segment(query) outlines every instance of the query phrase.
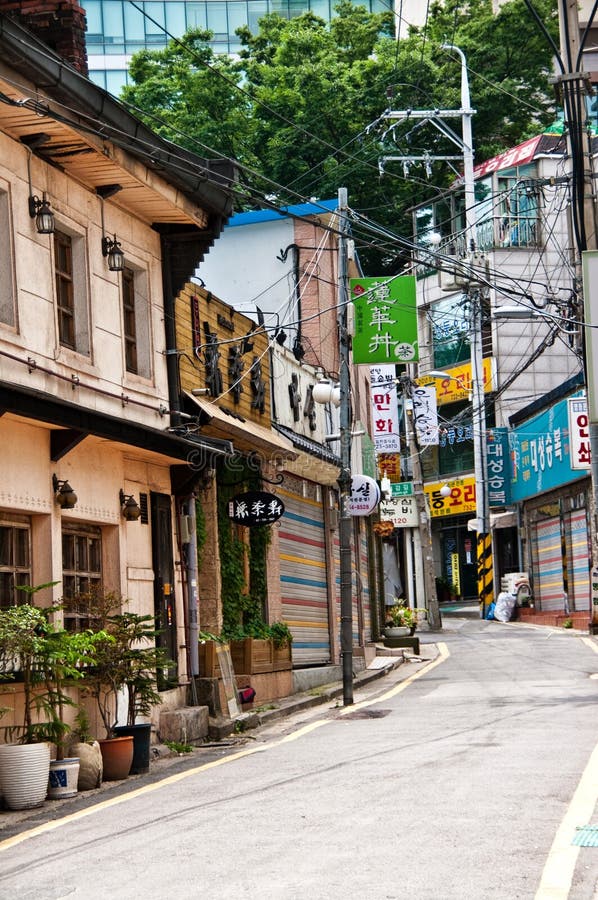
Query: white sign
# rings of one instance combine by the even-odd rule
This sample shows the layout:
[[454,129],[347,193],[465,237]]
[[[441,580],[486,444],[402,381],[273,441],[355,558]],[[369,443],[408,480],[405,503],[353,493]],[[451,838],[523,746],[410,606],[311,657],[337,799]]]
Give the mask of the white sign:
[[376,481],[369,476],[361,475],[353,475],[351,482],[351,492],[348,498],[346,510],[349,515],[354,516],[367,516],[374,510],[380,501],[380,490]]
[[393,497],[382,500],[380,504],[380,516],[382,521],[392,521],[395,528],[408,527],[417,527],[419,522],[416,498],[412,496],[405,496],[403,497]]
[[417,386],[413,391],[413,416],[414,424],[420,446],[437,445],[439,441],[436,388],[432,386]]
[[389,453],[400,452],[400,437],[395,365],[380,365],[370,367],[370,388],[372,408],[373,436],[375,448],[378,453]]
[[591,467],[591,450],[589,430],[589,421],[587,399],[582,397],[568,399],[568,412],[570,443],[570,464],[572,469],[586,469]]

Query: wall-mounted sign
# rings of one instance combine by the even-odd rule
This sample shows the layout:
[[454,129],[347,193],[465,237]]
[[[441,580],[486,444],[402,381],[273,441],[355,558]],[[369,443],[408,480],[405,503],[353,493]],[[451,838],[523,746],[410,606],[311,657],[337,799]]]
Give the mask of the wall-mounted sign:
[[[456,366],[447,367],[443,369],[447,377],[441,379],[425,375],[416,379],[417,384],[424,385],[436,384],[436,396],[438,405],[469,399],[472,392],[471,363],[467,362]],[[495,390],[496,380],[496,360],[492,357],[483,357],[483,382],[484,394]]]
[[[462,478],[453,478],[447,482],[429,483],[424,485],[424,491],[428,498],[430,514],[433,518],[472,512],[476,511],[476,490],[475,479],[473,475]],[[448,484],[451,489],[450,495],[446,498],[441,495],[440,490],[444,484]]]
[[400,497],[413,496],[414,492],[414,487],[413,482],[400,482],[391,484],[391,491],[393,497]]
[[380,500],[380,489],[375,479],[364,475],[353,475],[351,481],[351,492],[348,498],[346,511],[349,515],[356,516],[367,516],[375,509]]
[[396,528],[407,527],[417,527],[419,520],[416,498],[412,496],[392,496],[394,497],[383,499],[380,503],[380,517],[382,521],[391,521]]
[[560,487],[587,474],[587,469],[577,470],[572,467],[567,400],[562,400],[509,432],[509,446],[511,465],[511,500],[515,503],[548,490]]
[[509,505],[511,501],[509,452],[508,439],[508,429],[504,427],[488,429],[487,436],[487,464],[488,486],[488,503],[490,507],[504,506]]
[[354,363],[361,364],[414,362],[419,359],[416,300],[416,276],[393,276],[350,279],[350,290],[355,312],[355,332],[352,345]]
[[372,408],[373,436],[376,451],[390,453],[400,451],[399,413],[396,386],[395,365],[370,366],[370,388]]
[[589,424],[588,405],[586,396],[568,399],[568,408],[570,439],[570,456],[572,469],[587,469],[591,467],[591,449],[589,431]]
[[428,446],[438,444],[439,438],[436,392],[434,386],[416,386],[413,391],[412,396],[414,425],[420,446]]
[[259,491],[248,491],[234,496],[229,502],[228,516],[236,523],[247,526],[265,525],[274,523],[283,515],[285,508],[280,498],[271,493]]

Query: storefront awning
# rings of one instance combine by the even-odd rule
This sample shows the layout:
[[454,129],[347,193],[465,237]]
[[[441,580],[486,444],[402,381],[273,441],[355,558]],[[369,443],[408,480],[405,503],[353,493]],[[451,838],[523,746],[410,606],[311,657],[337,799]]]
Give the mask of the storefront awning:
[[297,454],[293,447],[292,443],[271,429],[258,424],[203,398],[197,398],[188,392],[184,392],[185,396],[201,413],[210,438],[234,440],[235,449],[247,452],[260,452],[272,456],[277,459],[295,459]]
[[500,528],[517,527],[517,514],[515,510],[508,511],[497,513],[491,513],[490,518],[490,524],[492,529]]

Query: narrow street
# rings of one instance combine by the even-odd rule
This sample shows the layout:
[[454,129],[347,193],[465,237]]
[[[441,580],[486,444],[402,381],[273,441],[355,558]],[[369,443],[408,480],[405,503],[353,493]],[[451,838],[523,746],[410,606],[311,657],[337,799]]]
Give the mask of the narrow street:
[[[115,804],[102,796],[91,814],[63,819],[57,827],[29,835],[26,826],[18,843],[0,839],[0,896],[13,899],[205,897],[214,900],[234,898],[333,900],[340,898],[442,900],[593,899],[598,875],[598,848],[574,848],[561,822],[582,826],[596,822],[597,762],[590,760],[598,742],[595,710],[598,666],[598,643],[592,638],[570,631],[446,617],[441,635],[423,634],[424,642],[438,645],[435,661],[411,673],[407,663],[357,696],[354,708],[321,706],[254,732],[236,754],[204,765],[198,761],[159,784],[148,784]],[[583,790],[575,792],[586,770]]]

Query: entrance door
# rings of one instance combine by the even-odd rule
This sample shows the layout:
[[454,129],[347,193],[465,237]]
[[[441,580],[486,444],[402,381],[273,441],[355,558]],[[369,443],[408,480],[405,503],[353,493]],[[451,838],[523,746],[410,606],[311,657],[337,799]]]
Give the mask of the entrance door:
[[174,584],[174,564],[172,535],[171,500],[169,495],[152,493],[151,498],[152,546],[152,558],[154,574],[154,611],[156,628],[160,633],[157,643],[165,651],[172,663],[166,673],[159,673],[159,687],[177,683],[177,661],[176,616]]
[[477,562],[476,535],[463,527],[443,529],[441,538],[442,556],[442,573],[451,581],[458,586],[460,595],[464,598],[474,598],[478,597],[477,580]]

